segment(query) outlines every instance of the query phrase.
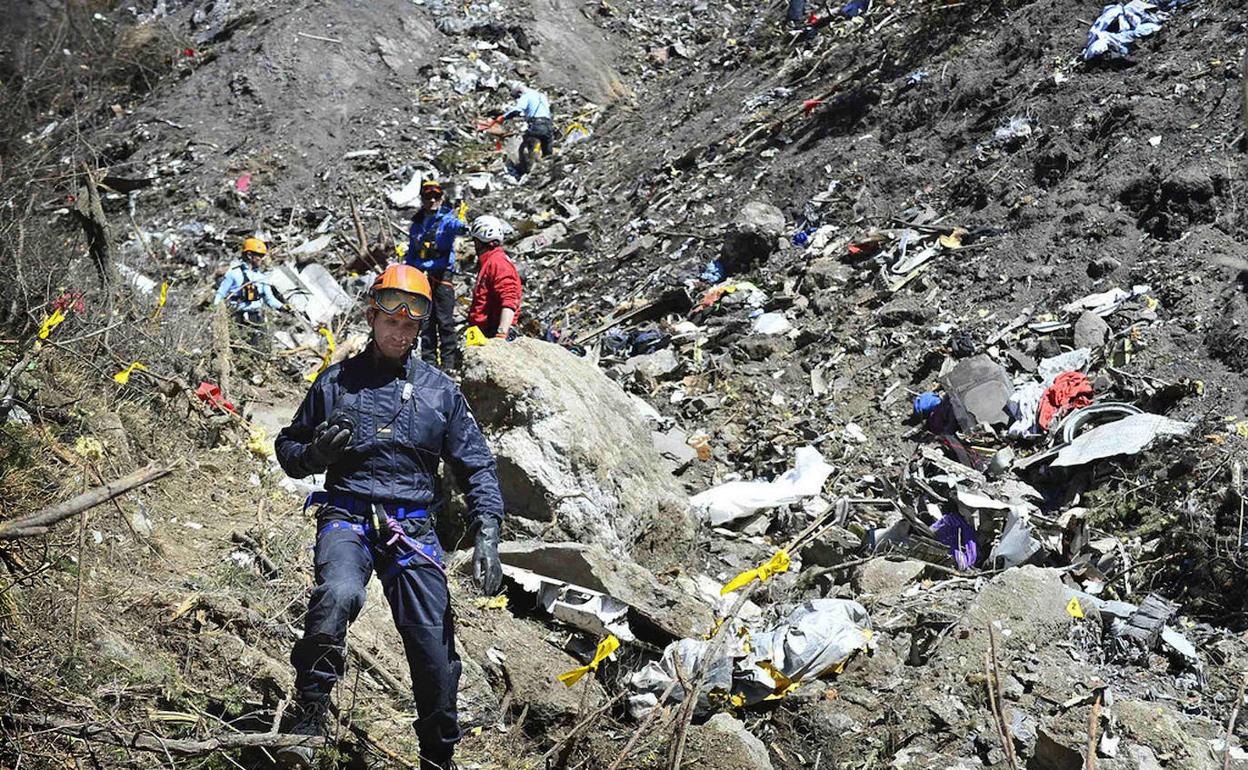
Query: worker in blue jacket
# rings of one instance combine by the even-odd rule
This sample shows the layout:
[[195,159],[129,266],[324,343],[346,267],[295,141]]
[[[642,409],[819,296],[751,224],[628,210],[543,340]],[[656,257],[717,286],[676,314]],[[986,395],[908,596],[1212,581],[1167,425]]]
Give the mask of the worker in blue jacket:
[[528,173],[531,168],[534,151],[539,145],[544,156],[551,155],[554,130],[552,115],[549,99],[544,93],[526,87],[518,83],[511,85],[511,94],[516,101],[510,110],[504,113],[502,117],[503,121],[516,117],[525,117],[526,127],[519,153],[518,173],[521,178]]
[[[285,472],[297,478],[325,472],[324,491],[309,497],[308,506],[316,505],[318,532],[314,550],[315,586],[309,600],[303,636],[292,651],[297,699],[292,734],[327,736],[327,712],[331,688],[343,674],[347,627],[363,609],[368,579],[375,570],[392,611],[410,669],[418,718],[414,724],[421,751],[420,770],[448,770],[460,733],[456,704],[461,665],[456,650],[443,552],[432,525],[438,504],[438,463],[445,460],[463,490],[475,533],[473,573],[486,595],[499,591],[502,575],[498,546],[503,507],[494,459],[460,389],[446,375],[410,354],[433,299],[428,282],[422,272],[408,265],[390,265],[372,284],[366,314],[373,336],[365,351],[329,368],[315,381],[291,422],[276,438],[276,455]],[[309,767],[314,758],[311,747],[297,746],[279,751],[279,759],[288,767]]]
[[274,293],[268,275],[261,270],[262,261],[267,253],[267,246],[261,239],[247,238],[243,245],[241,258],[232,263],[222,280],[214,297],[213,306],[226,301],[238,320],[244,323],[257,326],[263,324],[263,306],[279,310],[288,308]]
[[454,323],[455,292],[452,279],[457,267],[454,251],[455,237],[467,233],[467,226],[461,215],[444,205],[445,193],[440,181],[428,180],[421,185],[421,208],[412,219],[405,262],[427,274],[432,287],[432,305],[430,321],[424,325],[422,336],[422,355],[425,361],[440,365],[445,370],[454,370],[461,364],[462,355]]

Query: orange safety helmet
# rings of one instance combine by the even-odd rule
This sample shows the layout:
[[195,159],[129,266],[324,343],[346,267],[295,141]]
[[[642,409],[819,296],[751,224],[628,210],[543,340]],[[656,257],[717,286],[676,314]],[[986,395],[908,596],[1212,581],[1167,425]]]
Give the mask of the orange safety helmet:
[[245,239],[242,249],[242,253],[256,253],[262,255],[267,255],[267,246],[263,241],[257,238],[252,237]]
[[432,302],[432,292],[430,284],[425,274],[416,268],[405,264],[392,264],[385,268],[375,280],[368,294],[369,306],[389,315],[394,315],[401,312],[415,320],[422,320],[428,316]]

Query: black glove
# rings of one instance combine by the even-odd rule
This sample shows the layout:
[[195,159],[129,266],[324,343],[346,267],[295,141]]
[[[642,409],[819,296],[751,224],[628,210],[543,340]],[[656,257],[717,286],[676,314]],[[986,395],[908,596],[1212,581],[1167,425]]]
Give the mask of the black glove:
[[319,425],[316,429],[313,440],[306,452],[306,464],[313,469],[322,470],[337,461],[346,450],[351,441],[354,424],[347,414],[337,414]]
[[482,519],[476,535],[473,559],[473,576],[484,594],[492,596],[500,591],[502,580],[502,569],[498,549],[500,535],[498,522],[491,519]]

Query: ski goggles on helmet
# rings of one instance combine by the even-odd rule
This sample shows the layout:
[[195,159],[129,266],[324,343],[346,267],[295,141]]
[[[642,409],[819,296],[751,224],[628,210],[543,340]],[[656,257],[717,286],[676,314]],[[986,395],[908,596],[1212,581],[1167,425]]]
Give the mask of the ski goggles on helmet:
[[421,320],[428,316],[431,304],[429,298],[395,288],[385,288],[374,291],[372,297],[372,305],[388,315],[394,315],[403,311],[410,319]]

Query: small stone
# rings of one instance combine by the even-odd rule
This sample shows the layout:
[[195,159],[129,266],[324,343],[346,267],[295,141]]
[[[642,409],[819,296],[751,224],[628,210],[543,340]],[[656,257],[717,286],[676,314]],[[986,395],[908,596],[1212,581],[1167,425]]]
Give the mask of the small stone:
[[1112,330],[1100,316],[1090,312],[1084,312],[1074,325],[1074,348],[1079,349],[1083,348],[1098,349],[1104,345]]

